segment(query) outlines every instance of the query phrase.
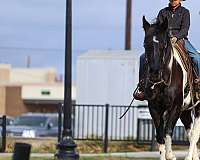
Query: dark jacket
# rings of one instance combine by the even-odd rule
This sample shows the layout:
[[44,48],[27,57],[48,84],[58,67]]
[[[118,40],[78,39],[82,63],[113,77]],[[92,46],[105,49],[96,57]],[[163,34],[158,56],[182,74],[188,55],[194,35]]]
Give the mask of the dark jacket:
[[178,38],[178,39],[182,39],[183,38],[187,39],[189,27],[190,27],[190,15],[189,10],[181,6],[181,5],[173,11],[173,10],[169,3],[169,6],[161,10],[160,11],[157,17],[157,21],[160,23],[163,23],[166,18],[168,21],[168,28],[169,36],[172,37],[174,36]]

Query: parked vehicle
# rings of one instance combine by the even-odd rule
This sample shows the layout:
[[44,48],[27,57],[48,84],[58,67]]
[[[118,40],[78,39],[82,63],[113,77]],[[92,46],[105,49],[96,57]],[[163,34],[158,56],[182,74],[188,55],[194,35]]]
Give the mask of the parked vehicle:
[[26,113],[28,114],[24,114],[18,117],[14,120],[13,125],[7,127],[7,135],[10,136],[15,136],[31,138],[40,137],[52,137],[57,136],[58,132],[58,115],[56,114],[52,114],[34,113]]

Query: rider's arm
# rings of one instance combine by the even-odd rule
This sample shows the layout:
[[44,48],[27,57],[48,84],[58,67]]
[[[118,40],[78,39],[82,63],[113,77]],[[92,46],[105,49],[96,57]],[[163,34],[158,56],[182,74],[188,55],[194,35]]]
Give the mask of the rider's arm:
[[183,15],[182,21],[181,28],[180,32],[174,35],[176,37],[179,39],[186,38],[187,37],[190,25],[190,15],[189,10],[186,10]]
[[157,22],[158,24],[162,24],[164,21],[164,19],[163,10],[160,10],[157,17]]

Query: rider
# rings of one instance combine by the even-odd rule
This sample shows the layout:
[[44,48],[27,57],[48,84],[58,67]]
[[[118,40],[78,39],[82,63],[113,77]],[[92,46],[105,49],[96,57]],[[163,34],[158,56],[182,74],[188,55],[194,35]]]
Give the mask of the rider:
[[[168,29],[169,35],[171,39],[172,44],[177,42],[177,40],[184,39],[185,43],[185,47],[193,62],[197,73],[197,77],[194,82],[199,84],[200,80],[200,54],[191,44],[188,40],[188,38],[187,38],[190,25],[190,15],[189,10],[181,6],[181,1],[186,1],[184,0],[169,0],[169,6],[163,9],[161,9],[157,17],[157,22],[161,24],[163,23],[166,18],[168,21]],[[140,87],[145,83],[141,83],[145,80],[144,79],[140,79],[139,88],[136,93],[133,94],[134,98],[138,100],[145,100],[145,97],[143,89],[145,87]],[[197,92],[200,93],[200,89],[198,88]]]

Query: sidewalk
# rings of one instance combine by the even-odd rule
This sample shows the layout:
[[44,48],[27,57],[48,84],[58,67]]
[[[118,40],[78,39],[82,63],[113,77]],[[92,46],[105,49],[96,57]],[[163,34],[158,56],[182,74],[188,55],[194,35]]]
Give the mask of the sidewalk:
[[[121,157],[138,158],[158,158],[159,156],[159,152],[128,152],[124,153],[114,153],[98,154],[80,154],[81,157]],[[33,153],[32,152],[31,157],[44,157],[48,158],[49,157],[53,157],[54,155],[55,154],[47,153]],[[188,151],[174,151],[175,154],[177,158],[184,158],[186,156],[187,152]],[[0,153],[0,157],[5,157],[12,156],[12,153]]]

